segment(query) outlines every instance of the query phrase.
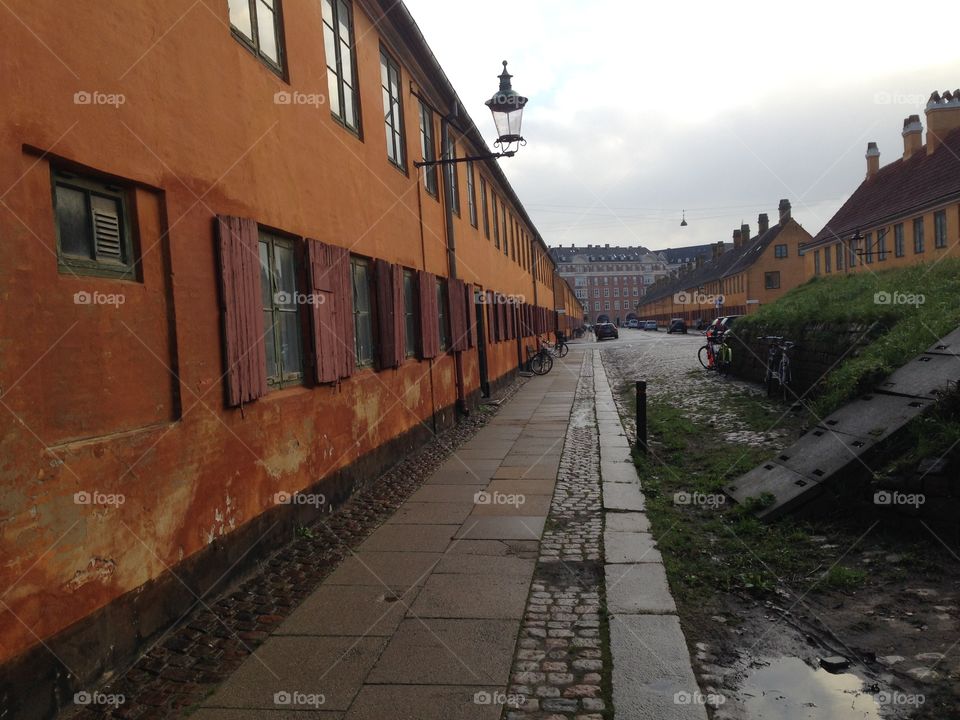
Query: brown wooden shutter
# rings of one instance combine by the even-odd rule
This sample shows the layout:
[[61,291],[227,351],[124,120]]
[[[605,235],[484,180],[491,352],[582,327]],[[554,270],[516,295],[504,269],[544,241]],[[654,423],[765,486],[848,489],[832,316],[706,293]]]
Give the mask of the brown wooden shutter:
[[404,269],[400,264],[392,265],[394,308],[394,325],[393,330],[395,338],[395,344],[396,354],[394,359],[397,366],[403,363],[406,358],[406,344],[405,315],[406,311],[404,291]]
[[505,306],[505,311],[507,319],[508,337],[507,339],[511,340],[516,338],[515,320],[514,313],[514,308],[512,302],[508,302]]
[[421,358],[428,359],[436,357],[439,353],[439,319],[438,315],[436,277],[431,273],[424,271],[418,271],[418,291],[420,303],[420,320]]
[[383,259],[376,259],[374,263],[374,274],[377,340],[377,360],[379,368],[393,368],[398,367],[396,327],[395,327],[397,308],[395,304],[394,279],[393,265]]
[[227,406],[235,407],[257,399],[267,393],[266,363],[263,310],[260,279],[259,234],[256,222],[247,218],[217,216],[218,248],[227,387]]
[[464,298],[467,329],[467,340],[469,348],[474,348],[477,344],[477,328],[476,323],[475,292],[473,284],[464,283]]
[[320,383],[330,383],[351,376],[355,367],[355,351],[352,286],[349,253],[345,248],[329,245],[313,239],[306,239],[310,281],[314,298],[310,304],[315,368],[315,382]]
[[464,284],[461,280],[454,278],[448,281],[448,299],[451,335],[451,349],[455,351],[462,351],[467,349],[467,329],[464,302]]

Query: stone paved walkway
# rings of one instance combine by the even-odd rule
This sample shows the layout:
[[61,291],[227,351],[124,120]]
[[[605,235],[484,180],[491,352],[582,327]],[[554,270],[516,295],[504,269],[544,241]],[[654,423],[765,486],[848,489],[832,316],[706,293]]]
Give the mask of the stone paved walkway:
[[199,720],[232,720],[306,718],[378,719],[382,718],[494,720],[506,709],[511,666],[538,556],[539,542],[551,504],[583,354],[576,350],[548,376],[529,381],[489,424],[455,452],[398,511],[355,550],[191,716]]

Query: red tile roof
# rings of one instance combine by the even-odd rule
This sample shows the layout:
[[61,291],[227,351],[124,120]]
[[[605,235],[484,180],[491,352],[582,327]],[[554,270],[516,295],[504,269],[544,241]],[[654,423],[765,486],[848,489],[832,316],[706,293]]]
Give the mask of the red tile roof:
[[915,214],[960,195],[960,127],[949,133],[933,154],[928,155],[925,146],[907,160],[901,158],[883,167],[871,178],[864,180],[857,189],[807,247],[848,236],[858,230],[865,230],[908,215]]

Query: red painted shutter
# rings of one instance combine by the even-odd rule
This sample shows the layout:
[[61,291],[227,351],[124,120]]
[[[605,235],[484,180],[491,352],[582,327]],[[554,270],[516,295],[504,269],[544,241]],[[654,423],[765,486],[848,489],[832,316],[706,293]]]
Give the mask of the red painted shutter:
[[393,283],[394,321],[393,325],[395,353],[394,361],[397,367],[403,363],[406,357],[405,305],[404,286],[404,268],[398,264],[392,266]]
[[310,306],[313,334],[315,369],[315,382],[320,383],[330,383],[351,376],[355,367],[355,357],[352,282],[350,267],[349,252],[344,248],[331,245],[312,239],[306,240],[311,285],[315,297]]
[[393,284],[393,266],[388,262],[378,258],[374,263],[374,275],[377,341],[377,360],[379,368],[393,368],[397,366],[396,357],[395,317],[396,311]]
[[263,310],[260,280],[259,235],[256,222],[250,219],[218,215],[218,251],[225,351],[227,390],[227,403],[231,408],[255,400],[267,392]]
[[474,287],[471,283],[464,283],[464,298],[467,329],[467,342],[469,348],[474,348],[477,343],[477,334],[475,304]]
[[418,290],[420,305],[421,357],[427,359],[436,357],[439,353],[439,321],[437,299],[436,277],[431,273],[424,271],[418,271]]
[[505,306],[505,312],[507,317],[508,337],[511,340],[516,338],[514,310],[512,302],[508,302]]

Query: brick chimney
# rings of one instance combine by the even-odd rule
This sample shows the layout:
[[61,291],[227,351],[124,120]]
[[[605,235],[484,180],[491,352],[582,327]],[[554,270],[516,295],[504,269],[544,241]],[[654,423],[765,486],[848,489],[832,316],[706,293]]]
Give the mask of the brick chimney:
[[769,230],[769,218],[767,213],[762,213],[758,215],[758,235],[762,235]]
[[742,245],[742,231],[739,229],[733,229],[733,241],[735,249],[739,249]]
[[719,241],[716,243],[717,255],[718,258],[723,254],[725,249],[723,241]]
[[748,244],[751,238],[750,235],[750,226],[747,224],[741,224],[741,240],[744,245]]
[[869,179],[876,175],[879,170],[880,164],[879,165],[880,153],[876,142],[869,142],[865,155],[867,166],[866,179]]
[[711,245],[712,256],[712,260],[715,261],[718,259],[719,254],[717,245]]
[[923,147],[923,140],[922,136],[923,126],[917,113],[904,119],[902,135],[904,146],[903,159],[907,160]]
[[781,199],[779,203],[779,219],[781,224],[782,224],[791,219],[791,205],[789,199]]
[[960,89],[952,91],[946,90],[942,95],[936,91],[932,93],[925,110],[927,125],[927,155],[932,154],[940,145],[944,137],[952,131],[960,126]]

